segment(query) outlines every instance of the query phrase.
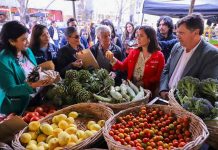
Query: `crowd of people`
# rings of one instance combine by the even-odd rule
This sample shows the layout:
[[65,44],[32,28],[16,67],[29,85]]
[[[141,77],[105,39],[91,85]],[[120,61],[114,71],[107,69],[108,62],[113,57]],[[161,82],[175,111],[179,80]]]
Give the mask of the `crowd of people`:
[[[117,85],[121,84],[121,79],[128,79],[138,86],[151,90],[153,97],[160,95],[163,99],[168,99],[168,91],[176,86],[179,80],[185,76],[192,76],[200,79],[211,78],[218,79],[218,49],[207,42],[202,37],[204,26],[204,20],[200,14],[191,14],[180,19],[176,25],[176,34],[173,33],[174,27],[173,22],[171,18],[167,16],[161,16],[157,23],[157,32],[153,27],[144,25],[135,27],[133,23],[127,22],[125,26],[125,31],[122,37],[117,36],[113,23],[109,19],[102,20],[96,28],[92,25],[89,29],[85,29],[78,30],[78,23],[76,19],[71,18],[67,21],[67,25],[64,36],[60,39],[58,35],[58,30],[54,21],[49,28],[40,24],[36,24],[30,32],[22,23],[15,21],[9,21],[3,25],[0,35],[0,39],[2,47],[0,54],[0,66],[1,70],[0,75],[0,106],[0,112],[5,114],[13,112],[19,114],[28,106],[32,98],[30,94],[38,92],[37,88],[47,86],[53,83],[55,79],[49,77],[43,80],[36,82],[31,82],[27,81],[28,75],[36,66],[51,60],[57,72],[59,72],[61,77],[64,78],[66,71],[72,69],[78,70],[83,69],[83,61],[76,57],[77,52],[89,48],[101,68],[107,69],[114,76]],[[31,34],[29,43],[29,32]]]

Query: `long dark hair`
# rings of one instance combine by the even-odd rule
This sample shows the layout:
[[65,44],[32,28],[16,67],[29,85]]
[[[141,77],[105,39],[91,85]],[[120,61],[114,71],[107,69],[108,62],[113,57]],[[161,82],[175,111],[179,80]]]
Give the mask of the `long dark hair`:
[[33,52],[37,52],[40,48],[40,37],[42,34],[44,29],[47,29],[47,27],[43,25],[39,24],[37,24],[33,27],[32,31],[30,43],[30,48],[31,48]]
[[15,41],[21,36],[26,33],[29,33],[29,31],[24,25],[17,21],[10,21],[6,23],[5,23],[2,28],[0,38],[1,43],[2,41],[3,47],[4,47],[6,51],[11,51],[16,57],[17,53],[17,50],[15,46],[11,45],[10,40],[14,40]]
[[[163,20],[164,24],[166,24],[168,26],[169,30],[168,35],[171,35],[173,33],[173,29],[174,27],[172,18],[168,16],[161,16],[157,22],[157,27],[159,27],[161,21]],[[161,32],[159,30],[158,28],[158,32]]]
[[[134,30],[134,24],[131,22],[127,22],[125,26],[124,36],[125,38],[129,36],[129,34],[133,34]],[[133,30],[132,33],[129,33],[127,30],[127,26],[128,24],[132,26]]]
[[[138,29],[141,30],[143,30],[147,36],[150,40],[150,42],[148,46],[148,52],[151,53],[156,52],[154,51],[160,50],[160,48],[158,44],[157,35],[156,37],[156,32],[153,27],[149,26],[142,26]],[[140,49],[142,49],[141,47]]]

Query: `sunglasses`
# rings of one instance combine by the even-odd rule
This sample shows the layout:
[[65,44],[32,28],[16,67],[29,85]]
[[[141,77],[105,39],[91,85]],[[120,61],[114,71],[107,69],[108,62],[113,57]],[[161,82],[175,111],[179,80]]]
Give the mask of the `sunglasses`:
[[79,39],[81,37],[78,35],[74,35],[76,36],[70,36],[70,37],[75,39]]

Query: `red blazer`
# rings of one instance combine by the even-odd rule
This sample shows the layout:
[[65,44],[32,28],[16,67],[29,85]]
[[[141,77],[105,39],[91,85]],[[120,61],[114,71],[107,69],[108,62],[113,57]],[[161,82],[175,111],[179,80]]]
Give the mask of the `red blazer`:
[[[160,79],[164,66],[165,62],[163,53],[161,51],[157,51],[153,53],[152,53],[151,57],[148,59],[145,65],[143,80],[144,84],[144,88],[147,89],[151,90],[152,92],[153,93],[158,86],[159,88]],[[132,80],[133,74],[140,52],[140,50],[138,49],[132,49],[129,54],[127,58],[122,62],[121,63],[118,59],[117,61],[113,68],[115,70],[127,71],[127,78],[130,80]]]

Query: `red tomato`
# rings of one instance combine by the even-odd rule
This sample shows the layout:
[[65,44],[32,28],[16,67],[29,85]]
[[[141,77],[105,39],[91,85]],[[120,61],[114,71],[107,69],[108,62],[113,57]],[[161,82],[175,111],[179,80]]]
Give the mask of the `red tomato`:
[[176,147],[178,147],[179,144],[177,140],[174,140],[173,142],[173,146]]
[[146,143],[150,140],[148,138],[143,138],[143,143]]
[[27,117],[30,119],[35,116],[35,113],[33,112],[29,112],[26,114],[26,118]]
[[114,132],[113,131],[109,131],[109,135],[113,136],[114,134]]
[[135,140],[137,138],[135,134],[131,134],[131,136],[130,134],[131,140]]
[[187,130],[186,129],[185,134],[188,138],[189,137],[191,136],[191,132]]
[[36,107],[34,111],[40,113],[38,114],[42,114],[44,111],[42,107]]
[[34,116],[38,116],[41,115],[37,112],[33,112],[34,114]]
[[124,131],[125,133],[129,133],[130,131],[130,129],[129,128],[125,128]]
[[128,144],[131,140],[130,136],[126,136],[128,137],[125,137],[125,140]]
[[178,146],[179,147],[184,147],[186,143],[184,142],[180,142]]
[[31,118],[30,121],[30,122],[34,121],[38,121],[39,119],[39,117],[37,116],[35,116]]

